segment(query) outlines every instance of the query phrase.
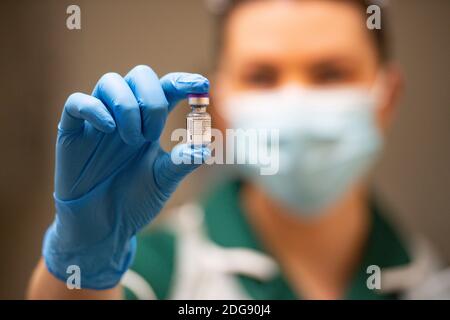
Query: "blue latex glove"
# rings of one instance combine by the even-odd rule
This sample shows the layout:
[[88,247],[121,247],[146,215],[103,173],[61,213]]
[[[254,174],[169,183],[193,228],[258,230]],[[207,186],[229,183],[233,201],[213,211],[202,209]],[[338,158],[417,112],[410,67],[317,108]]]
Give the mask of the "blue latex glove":
[[169,74],[160,79],[148,66],[137,66],[124,77],[114,73],[105,74],[98,82],[92,94],[75,93],[70,96],[65,104],[58,130],[56,149],[55,194],[56,218],[44,237],[43,254],[48,270],[56,277],[65,281],[70,274],[66,273],[68,265],[78,265],[81,271],[81,284],[82,288],[103,289],[114,287],[131,264],[136,247],[135,234],[150,222],[160,211],[181,180],[211,155],[207,148],[192,149],[186,145],[178,145],[172,151],[175,155],[194,160],[189,164],[185,163],[177,165],[171,161],[171,155],[160,148],[159,139],[168,114],[180,100],[186,98],[187,93],[204,93],[209,91],[209,81],[198,74],[178,73]]

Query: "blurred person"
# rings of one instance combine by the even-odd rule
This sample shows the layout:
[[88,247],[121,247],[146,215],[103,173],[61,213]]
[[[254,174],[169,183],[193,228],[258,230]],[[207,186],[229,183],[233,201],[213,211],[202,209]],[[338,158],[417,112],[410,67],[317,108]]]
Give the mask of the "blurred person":
[[[384,29],[370,31],[366,26],[368,0],[333,0],[241,0],[229,2],[223,15],[217,65],[211,90],[214,106],[213,120],[219,128],[280,128],[280,172],[271,176],[258,175],[258,166],[235,165],[240,178],[216,186],[202,202],[182,206],[156,228],[138,234],[160,211],[181,180],[200,165],[196,164],[175,165],[170,159],[173,154],[204,160],[211,155],[208,148],[191,148],[180,144],[167,154],[158,144],[168,114],[186,94],[209,92],[209,80],[197,74],[173,73],[160,78],[148,66],[137,66],[124,77],[114,73],[103,75],[91,94],[75,93],[68,97],[58,129],[55,178],[56,219],[45,235],[42,257],[30,281],[28,296],[34,299],[84,298],[89,299],[249,299],[392,299],[411,296],[410,291],[437,270],[438,264],[424,242],[408,241],[388,222],[381,206],[371,190],[370,172],[382,149],[384,135],[391,122],[402,87],[401,74],[389,58]],[[80,266],[82,290],[69,290],[66,285],[71,265]],[[382,270],[381,288],[371,288],[368,281],[374,266]]]

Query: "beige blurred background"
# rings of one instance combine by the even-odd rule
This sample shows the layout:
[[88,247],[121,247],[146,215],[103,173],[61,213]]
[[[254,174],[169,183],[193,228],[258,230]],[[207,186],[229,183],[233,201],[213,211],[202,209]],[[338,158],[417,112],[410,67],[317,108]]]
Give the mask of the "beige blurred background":
[[[124,74],[136,64],[150,64],[160,76],[170,71],[185,71],[211,75],[214,58],[215,20],[205,7],[204,0],[107,0],[83,1],[43,0],[37,1],[1,0],[0,8],[0,128],[0,298],[23,298],[28,277],[40,254],[42,234],[54,216],[52,198],[54,142],[57,123],[61,108],[67,96],[74,91],[90,92],[98,78],[105,72],[114,71]],[[395,211],[394,219],[428,236],[446,259],[450,261],[450,75],[449,60],[450,0],[392,0],[390,14],[394,56],[404,70],[406,81],[406,89],[395,126],[390,132],[386,151],[376,175],[376,183],[385,200]],[[185,181],[167,207],[172,207],[196,195],[189,186],[208,183],[215,178],[202,169]],[[66,27],[66,7],[74,3],[81,7],[82,30],[69,31]],[[184,127],[184,117],[188,110],[183,104],[171,117],[163,139],[168,147],[170,128]]]

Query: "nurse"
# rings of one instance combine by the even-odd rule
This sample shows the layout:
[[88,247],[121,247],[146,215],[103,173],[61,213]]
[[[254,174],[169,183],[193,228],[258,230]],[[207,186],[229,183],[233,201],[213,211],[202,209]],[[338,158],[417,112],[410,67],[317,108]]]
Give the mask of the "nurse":
[[[29,298],[169,299],[173,298],[337,299],[389,299],[401,297],[433,270],[434,264],[423,245],[413,250],[387,220],[379,201],[371,191],[370,172],[382,149],[385,132],[390,123],[401,88],[401,76],[389,59],[384,30],[369,30],[366,26],[368,1],[354,0],[332,1],[328,0],[256,1],[231,1],[223,15],[217,68],[214,72],[211,93],[214,108],[213,121],[221,129],[257,128],[278,129],[280,133],[280,171],[275,175],[261,176],[257,165],[238,165],[239,178],[214,187],[201,202],[180,207],[159,228],[140,233],[160,211],[182,179],[210,156],[208,148],[190,148],[181,144],[169,153],[161,149],[158,140],[170,111],[190,93],[204,94],[209,91],[209,81],[198,74],[174,73],[159,78],[148,66],[137,66],[124,77],[113,72],[102,76],[91,94],[74,93],[67,100],[58,129],[55,178],[55,220],[44,237],[43,254],[30,282]],[[80,290],[68,290],[66,283],[71,275],[67,268],[74,265],[81,269]],[[173,155],[201,160],[192,164],[176,165],[170,160]],[[380,269],[383,279],[380,286],[367,280]]]

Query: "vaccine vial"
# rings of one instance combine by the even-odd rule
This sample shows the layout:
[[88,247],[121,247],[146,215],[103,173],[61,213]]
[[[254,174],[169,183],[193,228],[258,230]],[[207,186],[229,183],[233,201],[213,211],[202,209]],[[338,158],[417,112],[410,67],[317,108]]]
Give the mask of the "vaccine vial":
[[211,142],[211,117],[206,111],[209,104],[209,94],[188,94],[188,103],[191,108],[191,112],[187,116],[186,120],[187,132],[187,141],[188,145],[195,146],[208,146]]

